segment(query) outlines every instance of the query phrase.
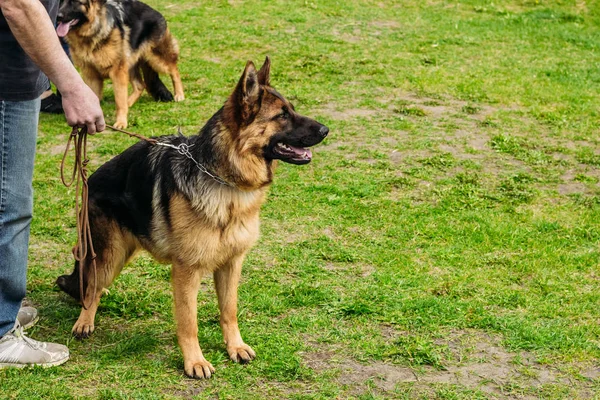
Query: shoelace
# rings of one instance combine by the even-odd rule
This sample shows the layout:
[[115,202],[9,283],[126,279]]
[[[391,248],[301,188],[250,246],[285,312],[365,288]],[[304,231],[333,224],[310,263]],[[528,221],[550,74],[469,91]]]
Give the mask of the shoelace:
[[28,345],[34,349],[37,350],[42,348],[44,344],[40,342],[30,338],[26,336],[22,326],[19,325],[14,328],[12,334],[20,340],[22,340]]

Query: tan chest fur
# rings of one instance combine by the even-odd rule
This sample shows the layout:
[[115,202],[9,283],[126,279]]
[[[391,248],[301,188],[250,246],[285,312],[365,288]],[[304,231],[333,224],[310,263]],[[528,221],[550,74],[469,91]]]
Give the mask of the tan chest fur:
[[171,228],[167,230],[163,227],[155,226],[153,236],[161,243],[158,247],[163,254],[154,254],[157,258],[179,263],[188,266],[195,266],[209,271],[213,271],[233,257],[244,253],[249,250],[256,241],[259,234],[259,211],[265,196],[263,189],[252,192],[242,192],[228,188],[212,192],[209,199],[204,198],[197,204],[193,204],[180,196],[172,197],[170,209]]
[[127,31],[124,38],[118,29],[113,29],[106,39],[100,40],[94,37],[83,37],[76,34],[69,34],[67,38],[69,43],[72,57],[75,65],[83,69],[88,69],[94,71],[103,78],[109,78],[111,71],[117,68],[129,68],[136,63],[139,57],[139,51],[132,52],[128,44],[128,36]]

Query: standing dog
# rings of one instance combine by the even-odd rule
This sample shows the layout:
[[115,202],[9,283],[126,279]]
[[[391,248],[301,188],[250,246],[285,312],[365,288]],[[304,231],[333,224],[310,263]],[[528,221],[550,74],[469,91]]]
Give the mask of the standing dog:
[[160,261],[171,264],[178,341],[183,353],[185,374],[195,378],[209,378],[215,369],[203,356],[197,338],[197,296],[202,275],[213,273],[221,316],[220,322],[228,354],[233,361],[247,363],[255,357],[255,352],[242,340],[237,323],[237,291],[244,257],[259,236],[259,211],[272,180],[277,160],[295,164],[308,164],[313,154],[308,148],[322,141],[328,133],[327,127],[296,112],[292,104],[269,85],[270,61],[268,57],[259,72],[249,60],[237,86],[224,105],[206,124],[195,137],[167,136],[158,138],[156,146],[146,142],[137,143],[99,168],[89,179],[89,216],[93,242],[97,255],[95,273],[88,255],[83,271],[84,299],[79,298],[79,272],[77,265],[71,275],[60,276],[56,282],[62,290],[91,307],[82,311],[72,330],[77,337],[86,337],[93,332],[95,315],[103,289],[109,286],[137,250],[145,249]]
[[[122,129],[127,127],[127,119],[128,109],[139,99],[145,87],[156,101],[184,101],[184,93],[177,65],[179,51],[177,43],[169,31],[164,18],[161,14],[147,5],[136,0],[65,0],[59,10],[57,32],[60,37],[65,37],[70,47],[73,62],[80,68],[84,80],[101,100],[103,89],[103,81],[110,78],[113,83],[116,107],[116,121],[114,126]],[[174,97],[160,80],[158,73],[170,74],[175,92]],[[128,97],[128,81],[132,81],[133,93]]]

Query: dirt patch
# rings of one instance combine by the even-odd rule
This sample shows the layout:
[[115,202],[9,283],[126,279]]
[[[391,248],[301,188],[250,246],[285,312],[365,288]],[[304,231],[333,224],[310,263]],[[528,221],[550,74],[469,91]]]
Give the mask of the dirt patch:
[[591,368],[586,370],[581,373],[582,376],[588,379],[595,380],[599,380],[600,378],[600,366],[595,366],[597,367]]
[[489,149],[488,144],[490,139],[486,136],[479,136],[473,138],[469,140],[469,146],[473,149],[479,151],[484,151]]
[[343,274],[348,278],[352,275],[362,278],[367,277],[373,274],[377,270],[374,266],[370,264],[364,264],[358,265],[354,264],[350,267],[346,264],[337,264],[329,262],[325,264],[324,269],[328,271]]
[[71,244],[67,245],[57,243],[52,241],[42,240],[32,236],[30,240],[29,251],[30,263],[34,265],[38,264],[46,266],[53,269],[62,267],[65,262],[72,263]]
[[204,56],[200,58],[202,59],[202,60],[216,64],[221,64],[222,60],[221,59],[217,57]]
[[395,164],[400,164],[402,159],[402,156],[400,152],[396,150],[393,150],[390,154],[390,161]]
[[463,158],[465,155],[464,151],[458,147],[444,144],[439,144],[438,149],[445,153],[450,153],[453,157],[458,158]]
[[170,390],[166,389],[162,391],[166,395],[167,395],[182,399],[193,399],[200,395],[205,389],[208,385],[208,380],[204,381],[198,380],[200,381],[191,381],[184,389],[181,384],[178,388],[175,388]]
[[340,147],[343,146],[343,143],[330,140],[327,140],[326,144],[321,144],[317,145],[314,149],[316,149],[319,151],[323,151],[336,150]]
[[61,154],[64,154],[66,144],[59,144],[59,145],[55,145],[50,147],[47,151],[47,154],[54,156]]
[[586,187],[583,183],[577,182],[567,182],[569,183],[565,183],[558,185],[558,192],[562,195],[568,195],[578,193],[584,193],[588,192]]
[[187,5],[174,3],[172,3],[164,6],[165,9],[170,10],[175,10],[179,12],[182,11],[191,10],[197,7],[196,5],[192,4]]
[[412,369],[382,362],[375,362],[369,365],[360,364],[352,361],[348,361],[344,363],[342,372],[338,380],[340,384],[352,386],[363,383],[368,380],[372,380],[376,387],[385,392],[392,392],[398,382],[415,382],[419,381]]
[[[351,134],[320,147],[326,150],[340,153],[344,158],[375,166],[383,158],[365,156],[365,150],[386,154],[391,167],[396,171],[396,176],[413,175],[422,165],[423,158],[449,155],[454,165],[463,168],[454,170],[443,169],[433,181],[433,185],[452,177],[452,173],[470,170],[477,171],[483,181],[491,185],[504,179],[505,175],[528,174],[535,178],[530,184],[536,191],[557,193],[567,200],[574,194],[594,194],[598,185],[594,185],[600,178],[600,169],[578,162],[576,156],[581,148],[595,146],[590,141],[559,141],[551,136],[545,137],[545,128],[522,108],[512,105],[492,105],[470,102],[448,97],[434,98],[408,92],[398,88],[391,91],[381,89],[382,96],[377,99],[381,106],[376,109],[352,108],[338,109],[334,103],[327,103],[319,109],[320,113],[336,120],[350,121],[354,124],[375,124],[379,118],[398,119],[406,122],[409,128],[381,132],[381,136],[366,137]],[[388,198],[394,201],[408,197],[418,202],[424,198],[430,198],[430,188],[417,185],[400,191],[396,188],[391,188]],[[509,138],[515,137],[514,148],[503,149],[494,146],[503,133],[505,124]],[[549,179],[548,170],[570,175],[559,181]],[[530,129],[537,133],[530,136]],[[364,117],[368,121],[360,121]]]
[[569,170],[561,176],[562,183],[558,185],[557,189],[560,194],[563,195],[582,194],[586,194],[590,192],[585,184],[581,182],[576,181],[577,176],[577,172],[573,170]]
[[400,28],[400,23],[396,21],[390,20],[379,20],[375,21],[371,21],[370,25],[377,28],[390,28],[395,29]]
[[321,351],[319,352],[303,353],[303,359],[304,363],[307,367],[317,371],[322,371],[330,368],[331,359],[337,354],[333,351]]
[[335,104],[326,104],[323,108],[317,111],[318,114],[326,115],[331,118],[344,121],[351,120],[358,118],[368,118],[373,116],[377,114],[377,111],[368,109],[354,108],[345,109],[341,111],[337,111]]
[[345,33],[341,33],[336,29],[332,31],[333,35],[346,42],[352,44],[356,44],[361,43],[362,39],[361,33],[360,29],[354,29],[352,33],[353,34]]
[[[570,379],[560,366],[538,363],[534,355],[527,352],[510,352],[502,346],[500,337],[473,330],[458,330],[446,333],[442,339],[434,340],[434,345],[447,348],[446,356],[442,362],[443,370],[427,366],[407,366],[379,360],[368,363],[361,363],[348,358],[345,354],[318,343],[314,344],[315,351],[301,354],[305,366],[318,372],[334,369],[339,370],[337,381],[354,393],[361,393],[369,390],[370,384],[385,394],[398,389],[400,385],[409,384],[418,392],[427,391],[434,385],[458,385],[468,389],[480,391],[505,398],[506,389],[517,385],[532,393],[546,385],[560,384],[567,387],[579,398],[590,398],[586,394],[592,393],[592,383],[600,378],[600,366],[588,367],[579,372],[588,382]],[[392,326],[385,325],[380,329],[384,342],[395,343],[400,336],[406,336],[406,333],[396,331]]]
[[365,277],[369,276],[375,272],[377,270],[376,269],[373,265],[367,264],[365,265],[361,265],[360,269],[360,273],[361,277]]

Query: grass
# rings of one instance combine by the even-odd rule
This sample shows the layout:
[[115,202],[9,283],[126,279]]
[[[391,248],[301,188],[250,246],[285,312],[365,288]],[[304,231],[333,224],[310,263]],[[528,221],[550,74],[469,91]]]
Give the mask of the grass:
[[[41,116],[34,186],[36,197],[30,255],[28,299],[37,305],[43,317],[30,336],[69,344],[72,360],[56,370],[0,371],[0,398],[199,398],[383,399],[598,398],[599,382],[600,223],[599,153],[600,9],[598,2],[535,1],[391,2],[275,1],[162,2],[148,1],[164,14],[181,47],[181,68],[187,99],[181,103],[155,103],[145,96],[130,110],[130,129],[146,136],[175,133],[177,125],[191,135],[218,109],[237,81],[247,58],[260,63],[268,53],[273,59],[272,82],[298,109],[328,125],[331,133],[308,166],[281,165],[262,214],[262,237],[246,261],[240,291],[241,333],[259,356],[247,367],[229,363],[222,341],[212,280],[205,279],[199,299],[199,339],[205,354],[218,371],[210,381],[193,381],[182,376],[183,361],[175,339],[168,268],[143,255],[127,267],[101,302],[93,338],[82,342],[69,336],[80,309],[53,286],[54,278],[72,268],[71,248],[75,240],[74,193],[60,184],[58,167],[69,130],[60,116]],[[90,139],[93,169],[136,141],[108,131]],[[109,122],[114,122],[114,100],[109,86],[103,104]]]

